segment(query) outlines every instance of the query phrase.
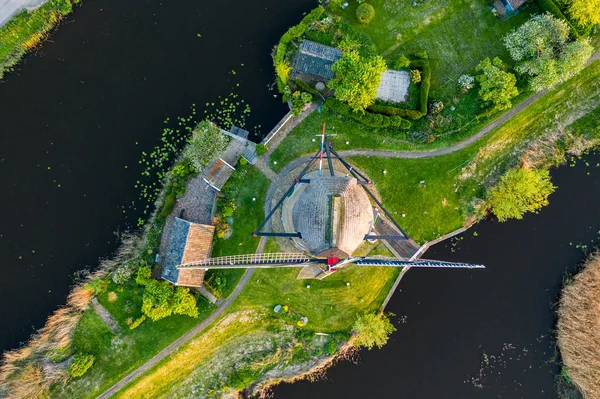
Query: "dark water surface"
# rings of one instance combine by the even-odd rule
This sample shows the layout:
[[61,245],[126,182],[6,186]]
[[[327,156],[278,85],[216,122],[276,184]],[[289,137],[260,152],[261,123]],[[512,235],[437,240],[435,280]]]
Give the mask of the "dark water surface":
[[117,248],[117,233],[136,223],[141,213],[127,206],[139,195],[133,187],[141,170],[138,164],[142,150],[148,152],[159,141],[165,117],[188,116],[191,103],[219,102],[218,95],[227,96],[238,82],[241,86],[234,90],[251,105],[253,111],[247,125],[264,125],[263,134],[278,122],[287,110],[267,87],[274,80],[269,52],[284,31],[299,21],[302,14],[317,5],[313,0],[212,1],[92,0],[75,10],[35,55],[28,56],[15,73],[9,74],[0,83],[0,196],[0,351],[15,347],[43,324],[47,316],[65,301],[75,271],[96,266],[99,258],[107,256]]
[[[341,362],[327,372],[327,379],[316,383],[303,382],[279,386],[274,391],[276,398],[429,398],[433,399],[488,398],[556,398],[554,379],[560,370],[554,359],[552,336],[555,321],[554,308],[565,274],[576,270],[584,255],[578,244],[597,243],[600,232],[600,166],[600,154],[584,157],[590,166],[579,160],[575,168],[563,167],[552,172],[552,178],[558,189],[550,198],[550,204],[537,215],[527,215],[524,220],[499,223],[488,220],[468,231],[457,245],[442,244],[429,250],[424,257],[486,264],[486,270],[411,270],[404,277],[388,308],[394,314],[398,331],[393,334],[389,343],[382,350],[360,351],[360,363]],[[474,382],[483,387],[474,388]]]

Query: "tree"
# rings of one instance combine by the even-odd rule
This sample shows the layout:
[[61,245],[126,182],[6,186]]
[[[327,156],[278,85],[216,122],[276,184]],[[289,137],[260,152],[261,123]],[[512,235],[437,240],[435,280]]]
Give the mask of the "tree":
[[526,212],[533,212],[538,210],[548,204],[548,197],[556,188],[550,181],[549,171],[545,169],[540,170],[520,168],[515,170],[511,170],[502,177],[500,182],[489,190],[487,202],[492,211],[501,222],[505,221],[511,218],[521,219]]
[[228,138],[221,132],[219,128],[207,121],[201,121],[196,127],[188,141],[186,146],[183,151],[183,155],[193,166],[197,172],[201,172],[208,164],[210,160],[218,154],[226,149],[228,142]]
[[583,26],[596,25],[600,24],[600,0],[570,0],[568,7],[568,14],[573,18],[578,21],[579,24]]
[[151,278],[151,270],[147,267],[139,267],[136,282],[144,287],[142,298],[142,313],[149,318],[156,321],[169,316],[174,313],[177,314],[187,315],[191,317],[198,317],[198,311],[195,298],[190,292],[188,288],[179,287],[175,287],[166,281],[158,282],[160,281]]
[[475,69],[483,72],[475,78],[480,84],[479,96],[485,101],[493,104],[492,111],[508,109],[512,107],[511,98],[515,97],[518,93],[516,86],[516,78],[514,74],[506,72],[507,67],[497,56],[492,60],[486,57]]
[[528,21],[504,37],[504,43],[511,57],[516,63],[515,69],[520,73],[530,77],[529,84],[532,90],[537,91],[549,88],[565,81],[579,72],[594,51],[588,39],[580,39],[573,42],[569,41],[569,28],[566,22],[549,14],[535,15]]
[[345,52],[342,56],[332,67],[336,74],[335,78],[331,80],[328,84],[330,88],[335,90],[335,94],[338,99],[345,102],[355,111],[362,111],[373,103],[377,94],[377,89],[381,80],[381,74],[388,68],[382,57],[378,56],[367,58],[362,58],[356,50],[351,50]]
[[356,17],[359,22],[364,24],[368,24],[374,18],[375,14],[375,10],[373,6],[367,3],[362,3],[357,7],[356,12]]
[[359,347],[361,346],[371,350],[375,345],[379,348],[386,344],[390,334],[397,330],[390,321],[388,316],[382,313],[366,313],[362,315],[359,315],[353,326],[353,331],[355,334],[355,346]]

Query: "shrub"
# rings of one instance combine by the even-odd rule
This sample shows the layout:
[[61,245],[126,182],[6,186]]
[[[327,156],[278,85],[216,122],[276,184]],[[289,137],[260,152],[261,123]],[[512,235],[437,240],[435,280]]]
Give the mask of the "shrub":
[[419,51],[415,52],[416,57],[420,59],[428,59],[428,54],[426,50],[421,50],[423,51]]
[[107,297],[109,302],[112,303],[116,302],[118,300],[118,296],[115,291],[110,291],[112,292],[109,292]]
[[73,361],[69,367],[69,372],[72,377],[75,378],[83,376],[94,363],[95,357],[91,355],[80,354],[75,357]]
[[438,100],[432,102],[430,109],[431,114],[437,114],[441,113],[444,108],[444,105],[442,101]]
[[109,281],[105,279],[95,278],[95,279],[85,284],[85,288],[89,288],[93,290],[96,295],[98,295],[106,291],[107,288],[110,282]]
[[240,157],[239,161],[240,165],[246,165],[248,164],[248,160],[244,157],[242,157],[244,156]]
[[411,125],[410,121],[402,119],[398,116],[389,117],[381,114],[377,114],[366,112],[362,113],[353,111],[349,106],[334,98],[329,98],[326,102],[327,107],[340,114],[353,119],[358,122],[366,126],[376,128],[382,128],[391,126],[394,127],[398,127],[401,129],[409,129]]
[[[428,105],[428,97],[430,88],[431,70],[429,61],[425,58],[426,59],[412,60],[410,66],[413,68],[421,68],[421,73],[422,77],[420,95],[420,111],[423,116],[427,114],[428,110],[427,103]],[[426,52],[422,52],[427,56]]]
[[502,178],[500,182],[489,190],[487,197],[487,201],[492,211],[501,222],[505,221],[511,218],[521,219],[526,212],[534,212],[548,204],[548,197],[555,189],[550,180],[549,171],[545,169],[539,170],[521,168],[507,172]]
[[486,58],[477,65],[476,70],[483,72],[475,78],[480,84],[479,95],[483,101],[489,102],[494,105],[490,111],[503,110],[508,109],[512,107],[511,99],[519,94],[516,85],[516,78],[514,74],[506,72],[507,67],[497,56],[492,60]]
[[469,90],[473,88],[475,79],[472,75],[464,74],[459,77],[458,82],[459,85],[464,93],[468,92]]
[[372,349],[375,345],[379,348],[386,344],[390,334],[397,330],[390,321],[388,316],[382,313],[377,314],[373,313],[366,313],[358,317],[353,326],[353,331],[355,335],[354,345],[358,347],[365,347],[368,349]]
[[324,352],[328,355],[332,356],[333,355],[337,352],[337,345],[333,340],[328,342],[327,342],[324,347]]
[[384,114],[390,116],[398,116],[414,120],[418,120],[423,116],[420,111],[411,109],[406,109],[387,105],[373,104],[366,109],[374,113],[379,113]]
[[420,71],[417,69],[412,69],[410,72],[410,78],[412,83],[418,83],[422,80]]
[[373,6],[367,3],[362,3],[357,7],[356,12],[356,17],[359,22],[365,24],[367,24],[371,22],[375,15],[375,10]]
[[261,156],[265,154],[268,150],[268,147],[264,144],[261,143],[256,145],[256,151],[257,155]]
[[306,92],[311,94],[315,96],[319,96],[319,92],[301,79],[296,79],[294,82],[297,86]]
[[160,282],[151,278],[151,270],[147,267],[139,267],[136,279],[136,283],[144,287],[142,298],[142,313],[154,321],[167,317],[174,313],[177,314],[187,315],[191,317],[198,317],[198,311],[195,298],[190,294],[189,289],[181,287],[174,287],[169,282],[165,281]]
[[284,60],[276,63],[275,68],[277,76],[281,79],[282,82],[287,84],[289,79],[289,76],[292,71],[292,67],[290,63],[288,61]]
[[405,55],[401,55],[394,63],[393,65],[394,69],[401,69],[406,68],[410,66],[410,59],[408,59]]
[[147,319],[146,315],[142,315],[134,321],[133,320],[129,326],[130,329],[132,330],[138,327]]

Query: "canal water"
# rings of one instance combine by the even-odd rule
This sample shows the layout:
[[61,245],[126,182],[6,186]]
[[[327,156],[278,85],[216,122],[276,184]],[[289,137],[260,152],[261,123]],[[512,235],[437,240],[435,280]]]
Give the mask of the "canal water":
[[76,271],[97,266],[99,258],[109,256],[117,247],[118,235],[137,223],[141,211],[130,206],[139,194],[134,187],[142,169],[138,163],[142,150],[149,153],[160,141],[164,118],[190,115],[190,105],[195,103],[200,114],[205,103],[236,93],[252,107],[247,126],[265,126],[255,136],[263,135],[285,115],[287,109],[268,87],[274,80],[270,50],[288,27],[297,23],[305,12],[315,7],[316,1],[299,0],[248,2],[233,0],[216,1],[88,0],[67,18],[36,53],[27,57],[16,70],[0,81],[0,214],[0,351],[16,347],[42,325],[49,314],[64,303]]
[[382,350],[361,351],[358,364],[343,361],[327,371],[325,380],[313,383],[304,381],[293,384],[284,384],[274,389],[275,398],[433,398],[437,399],[490,398],[556,398],[555,377],[560,371],[552,338],[555,325],[555,307],[564,276],[575,271],[585,257],[583,245],[591,249],[600,235],[600,154],[586,156],[573,167],[565,166],[552,171],[553,183],[559,187],[550,197],[550,205],[537,214],[526,215],[524,219],[501,223],[487,219],[455,240],[435,246],[426,253],[426,258],[486,264],[486,270],[411,270],[403,278],[388,307],[397,328],[390,341]]
[[[28,56],[15,73],[7,75],[0,85],[0,250],[2,259],[0,285],[0,351],[15,347],[43,324],[47,316],[64,302],[77,270],[96,267],[99,258],[108,256],[116,249],[119,235],[136,223],[141,211],[130,204],[140,194],[133,188],[142,169],[137,162],[142,151],[148,152],[159,142],[164,118],[188,115],[192,102],[200,106],[235,91],[253,107],[248,126],[264,125],[255,136],[265,134],[287,111],[267,86],[274,80],[269,52],[279,36],[317,3],[305,0],[247,2],[233,1],[203,2],[183,0],[177,2],[93,0],[76,9],[35,55]],[[410,270],[388,306],[398,329],[384,350],[360,351],[360,363],[341,362],[327,372],[327,380],[281,385],[274,390],[275,398],[554,398],[554,378],[558,371],[551,336],[555,321],[554,306],[565,273],[573,271],[584,256],[580,247],[597,239],[600,226],[600,167],[600,156],[591,154],[573,168],[565,167],[553,171],[553,180],[559,187],[549,206],[536,215],[501,224],[491,220],[481,223],[458,239],[432,248],[426,257],[486,264],[486,271]]]

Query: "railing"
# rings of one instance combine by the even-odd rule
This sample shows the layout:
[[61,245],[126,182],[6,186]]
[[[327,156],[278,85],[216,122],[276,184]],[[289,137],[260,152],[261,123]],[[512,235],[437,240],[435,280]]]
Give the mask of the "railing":
[[294,266],[316,261],[314,259],[302,253],[264,253],[262,254],[250,254],[227,256],[210,258],[200,261],[183,264],[177,268],[210,268],[215,266],[223,268],[229,267],[266,266],[283,266],[285,265]]
[[378,266],[401,267],[410,267],[433,268],[467,268],[471,269],[476,268],[485,268],[485,266],[476,264],[458,263],[428,260],[409,261],[403,260],[391,260],[369,259],[362,259],[355,262],[354,263],[359,266]]

